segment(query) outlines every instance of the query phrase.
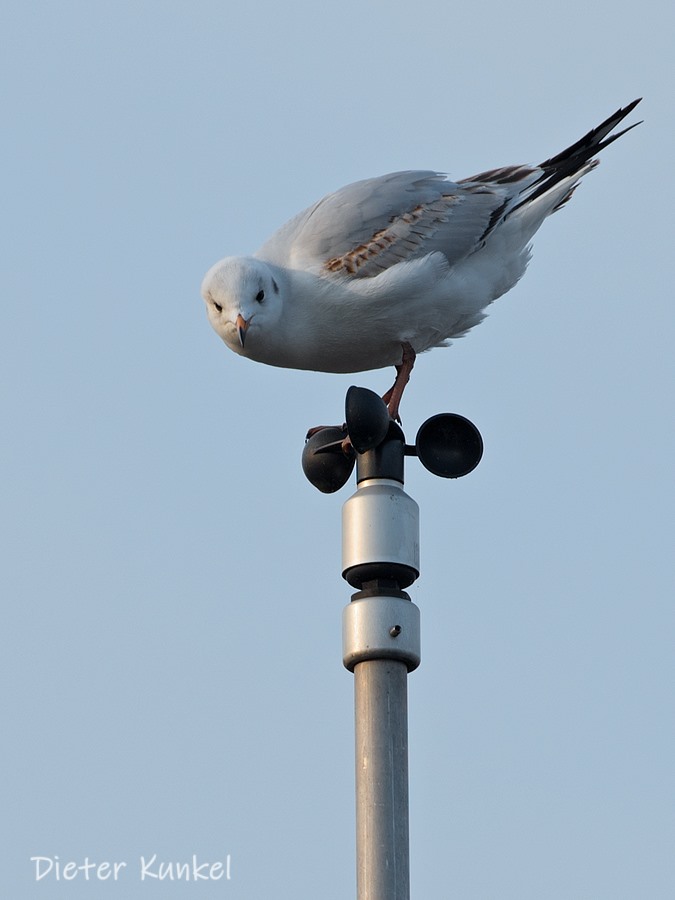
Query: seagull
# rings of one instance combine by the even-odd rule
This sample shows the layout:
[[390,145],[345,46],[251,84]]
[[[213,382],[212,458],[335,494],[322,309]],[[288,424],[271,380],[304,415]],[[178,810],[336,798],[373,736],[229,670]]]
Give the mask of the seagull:
[[420,170],[402,171],[355,182],[324,197],[281,227],[253,256],[223,258],[207,272],[201,287],[210,323],[229,348],[240,355],[271,366],[347,374],[395,365],[396,381],[383,397],[392,419],[399,419],[399,406],[417,354],[459,338],[484,319],[486,307],[518,283],[531,257],[530,240],[546,218],[567,203],[582,177],[597,166],[596,154],[639,123],[610,134],[639,103],[640,98],[620,109],[571,146],[537,166],[513,165],[494,169],[454,182],[440,172]]

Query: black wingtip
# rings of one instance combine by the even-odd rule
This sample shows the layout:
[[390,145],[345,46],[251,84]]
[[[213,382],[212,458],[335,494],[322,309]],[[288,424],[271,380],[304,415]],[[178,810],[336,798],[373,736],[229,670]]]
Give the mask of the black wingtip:
[[[625,106],[619,109],[576,142],[555,156],[541,163],[539,167],[542,173],[534,189],[518,204],[509,211],[511,212],[539,198],[565,179],[578,173],[591,161],[596,154],[642,122],[635,123],[615,134],[610,134],[617,126],[635,108],[642,98],[638,98]],[[572,185],[569,191],[556,206],[556,210],[562,207],[571,195],[576,185]]]
[[576,168],[581,168],[593,155],[636,126],[642,123],[636,123],[616,134],[608,137],[621,121],[627,117],[643,98],[637,98],[626,106],[619,109],[600,124],[591,130],[580,139],[562,152],[540,164],[541,169],[557,169],[564,166],[567,170],[572,171]]
[[643,98],[639,97],[630,103],[620,111],[627,115],[630,112],[641,102]]

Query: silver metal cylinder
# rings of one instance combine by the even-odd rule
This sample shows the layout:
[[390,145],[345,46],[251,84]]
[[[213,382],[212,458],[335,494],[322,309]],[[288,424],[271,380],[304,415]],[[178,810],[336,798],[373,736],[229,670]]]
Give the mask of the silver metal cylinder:
[[421,657],[420,642],[420,610],[407,596],[388,596],[379,594],[374,596],[356,596],[343,611],[343,663],[351,672],[359,662],[374,659],[391,659],[404,662],[409,672],[419,666]]
[[389,578],[395,580],[401,588],[408,587],[419,575],[419,508],[416,502],[406,494],[399,482],[389,479],[369,479],[360,483],[355,494],[346,501],[343,507],[342,526],[343,578],[359,589],[366,581]]
[[356,728],[356,827],[357,849],[357,900],[409,900],[408,741],[407,706],[407,669],[405,663],[387,659],[374,659],[358,663],[354,668]]

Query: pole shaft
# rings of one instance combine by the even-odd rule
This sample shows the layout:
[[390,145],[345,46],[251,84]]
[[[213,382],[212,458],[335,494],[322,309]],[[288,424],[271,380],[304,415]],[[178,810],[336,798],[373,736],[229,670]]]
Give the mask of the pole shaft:
[[408,732],[407,711],[407,668],[405,663],[389,659],[374,659],[361,662],[354,667],[355,689],[356,783],[357,896],[357,900],[409,900]]

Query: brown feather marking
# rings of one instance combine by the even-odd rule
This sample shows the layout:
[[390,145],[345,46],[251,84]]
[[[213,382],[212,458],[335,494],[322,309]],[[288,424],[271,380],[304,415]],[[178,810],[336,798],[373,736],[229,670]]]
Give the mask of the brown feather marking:
[[[407,255],[413,253],[419,248],[420,242],[415,240],[411,235],[421,239],[434,232],[440,223],[445,222],[451,205],[461,201],[461,197],[453,194],[447,194],[440,197],[434,202],[425,206],[421,204],[399,216],[392,217],[387,227],[376,232],[368,242],[359,245],[341,256],[331,258],[323,265],[327,271],[336,273],[341,272],[355,276],[363,266],[368,264],[373,265],[382,270],[388,267],[378,263],[375,258],[389,250],[396,244],[405,249]],[[401,223],[410,226],[420,223],[418,228],[408,228],[408,234],[403,235],[392,233],[396,226]]]

